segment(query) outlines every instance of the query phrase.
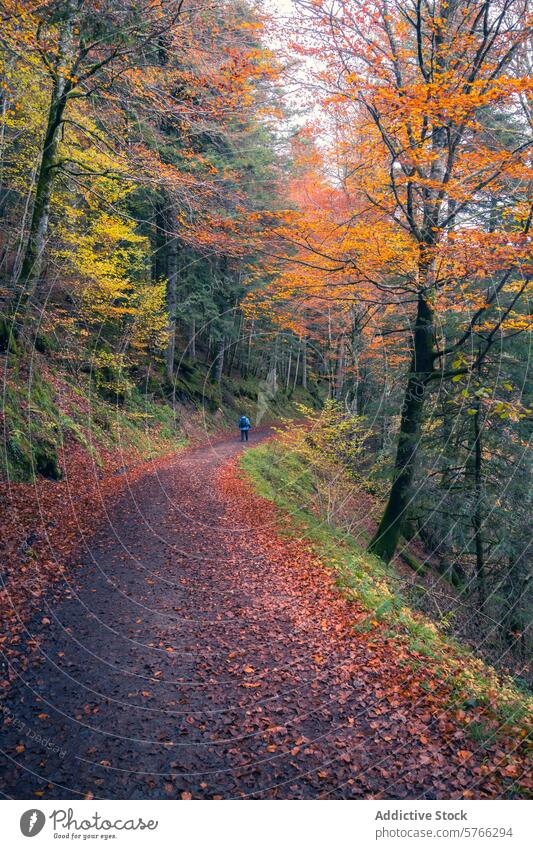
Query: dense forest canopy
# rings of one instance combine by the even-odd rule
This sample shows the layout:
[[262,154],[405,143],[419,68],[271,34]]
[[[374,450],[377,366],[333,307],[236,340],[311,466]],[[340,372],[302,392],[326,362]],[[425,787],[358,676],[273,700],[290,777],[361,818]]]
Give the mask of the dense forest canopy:
[[[201,373],[200,392],[215,407],[243,387],[265,406],[277,394],[318,407],[328,400],[331,417],[360,422],[371,461],[365,471],[383,511],[369,549],[388,562],[403,539],[419,538],[442,573],[479,614],[479,627],[502,635],[510,652],[524,653],[531,606],[530,569],[531,370],[529,366],[532,198],[532,18],[528,0],[295,0],[274,9],[252,0],[227,0],[213,5],[187,0],[1,0],[0,345],[7,375],[48,362],[75,377],[88,374],[97,391],[121,405],[138,387],[175,406],[191,399],[191,374]],[[5,423],[7,452],[16,455],[16,433]],[[339,452],[339,463],[357,463],[350,453]]]

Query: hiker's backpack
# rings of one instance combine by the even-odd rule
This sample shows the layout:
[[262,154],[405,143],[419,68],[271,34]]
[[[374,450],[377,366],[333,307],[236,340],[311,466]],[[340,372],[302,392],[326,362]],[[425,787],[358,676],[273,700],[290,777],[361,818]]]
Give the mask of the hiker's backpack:
[[239,424],[239,428],[242,429],[246,429],[248,426],[248,421],[247,417],[243,415],[240,419]]

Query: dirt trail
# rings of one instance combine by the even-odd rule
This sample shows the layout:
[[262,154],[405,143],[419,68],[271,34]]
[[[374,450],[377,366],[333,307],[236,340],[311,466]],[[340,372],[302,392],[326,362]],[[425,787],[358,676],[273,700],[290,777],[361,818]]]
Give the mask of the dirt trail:
[[[456,751],[465,748],[459,727],[454,735],[407,670],[400,686],[384,680],[371,646],[346,626],[354,612],[335,590],[333,582],[304,546],[281,541],[274,528],[274,510],[248,493],[235,472],[234,460],[242,446],[232,440],[184,453],[137,483],[115,504],[85,553],[72,568],[71,596],[44,608],[30,632],[41,641],[35,658],[13,683],[3,704],[3,794],[17,798],[70,798],[78,795],[99,798],[358,798],[370,796],[424,798],[495,795],[497,789],[480,768],[481,754],[473,752],[467,765],[456,762]],[[416,714],[416,735],[410,728]]]

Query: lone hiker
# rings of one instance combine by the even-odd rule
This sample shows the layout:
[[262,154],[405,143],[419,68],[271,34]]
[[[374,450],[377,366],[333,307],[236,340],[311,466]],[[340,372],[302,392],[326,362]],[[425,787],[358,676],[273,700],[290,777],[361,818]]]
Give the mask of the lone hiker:
[[241,415],[239,422],[239,427],[241,435],[241,442],[248,441],[248,431],[250,430],[251,426],[250,420],[244,415]]

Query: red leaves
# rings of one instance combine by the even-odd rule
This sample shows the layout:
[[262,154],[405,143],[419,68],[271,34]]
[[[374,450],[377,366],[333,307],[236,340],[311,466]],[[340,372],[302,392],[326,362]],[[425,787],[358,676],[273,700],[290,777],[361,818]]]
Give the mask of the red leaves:
[[[445,681],[433,679],[427,659],[412,649],[405,637],[387,635],[382,622],[365,634],[354,630],[354,621],[367,615],[336,592],[332,571],[324,568],[305,540],[305,531],[298,537],[277,534],[277,530],[283,523],[272,504],[254,495],[233,466],[225,467],[218,480],[232,510],[247,527],[246,539],[264,571],[261,581],[254,572],[241,567],[238,579],[260,613],[267,641],[275,639],[267,630],[279,615],[281,598],[285,615],[289,609],[291,627],[285,638],[285,650],[276,651],[276,674],[272,685],[271,658],[262,673],[257,653],[246,665],[235,664],[229,668],[242,689],[253,689],[261,683],[261,704],[269,705],[269,714],[276,709],[269,701],[279,687],[279,670],[286,664],[291,666],[291,683],[301,674],[308,680],[304,691],[292,687],[286,703],[303,715],[316,712],[320,704],[321,734],[292,738],[278,726],[268,723],[265,749],[273,762],[282,764],[289,755],[293,768],[314,775],[315,792],[328,794],[331,788],[342,788],[340,792],[369,797],[415,798],[428,791],[438,798],[485,798],[503,791],[493,789],[501,782],[516,778],[519,770],[515,763],[482,769],[487,750],[477,748],[468,736],[469,712],[454,710],[454,696]],[[251,702],[241,703],[247,717],[243,732],[253,733]],[[231,663],[239,654],[232,651],[226,656]],[[332,741],[332,729],[343,732]],[[245,680],[253,673],[261,682]]]
[[[66,439],[60,461],[64,474],[61,482],[53,482],[40,478],[33,483],[0,483],[0,525],[2,532],[4,581],[0,593],[3,625],[0,643],[5,654],[17,653],[23,623],[42,606],[42,597],[65,577],[65,565],[72,554],[100,524],[114,499],[137,480],[168,462],[168,458],[142,462],[134,450],[123,449],[115,455],[102,451],[106,472],[105,476],[95,465],[94,460],[82,446]],[[82,403],[69,387],[48,375],[57,390],[63,408],[68,414],[70,405]],[[53,627],[52,617],[46,615],[41,617],[41,625]],[[27,641],[30,646],[37,647],[36,641]],[[116,474],[125,467],[128,474]],[[62,592],[71,593],[67,586]]]

